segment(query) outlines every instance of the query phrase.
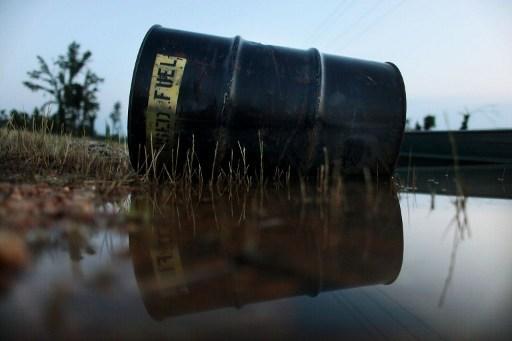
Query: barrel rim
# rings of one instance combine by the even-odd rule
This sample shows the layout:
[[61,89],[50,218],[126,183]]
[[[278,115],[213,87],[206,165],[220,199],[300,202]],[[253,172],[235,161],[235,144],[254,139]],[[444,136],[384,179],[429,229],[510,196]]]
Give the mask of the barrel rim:
[[128,117],[127,124],[127,138],[129,153],[129,157],[133,168],[137,171],[142,171],[141,167],[141,161],[144,162],[144,159],[140,160],[141,154],[145,152],[141,149],[145,146],[146,136],[145,129],[134,129],[138,122],[140,125],[145,126],[145,115],[136,115],[134,107],[134,94],[136,90],[138,80],[139,67],[145,51],[147,43],[155,31],[162,28],[162,25],[155,24],[149,28],[144,37],[139,49],[133,71],[129,97]]
[[407,97],[405,87],[405,83],[402,75],[398,67],[394,63],[390,62],[386,62],[386,64],[390,65],[395,71],[400,84],[400,89],[403,96],[403,99],[401,115],[402,115],[401,120],[400,131],[402,132],[400,138],[397,142],[395,149],[395,154],[396,156],[394,162],[390,165],[391,167],[390,172],[392,173],[396,167],[398,162],[400,149],[404,139],[405,128],[407,116]]

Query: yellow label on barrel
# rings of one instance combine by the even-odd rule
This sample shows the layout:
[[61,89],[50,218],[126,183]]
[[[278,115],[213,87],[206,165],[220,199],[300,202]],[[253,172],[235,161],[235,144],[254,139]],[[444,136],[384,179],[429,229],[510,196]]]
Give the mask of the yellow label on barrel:
[[157,54],[153,68],[152,75],[148,97],[148,105],[146,111],[146,127],[147,149],[152,148],[152,152],[156,153],[160,151],[162,154],[166,154],[172,146],[177,105],[181,82],[187,60],[184,58],[161,54]]

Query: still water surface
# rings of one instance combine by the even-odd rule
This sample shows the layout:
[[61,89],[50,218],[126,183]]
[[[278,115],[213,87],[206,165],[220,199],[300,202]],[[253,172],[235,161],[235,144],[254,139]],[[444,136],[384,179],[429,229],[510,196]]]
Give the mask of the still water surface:
[[[498,178],[502,171],[496,170],[487,176],[494,180],[487,187],[470,175],[463,179],[465,192],[476,196],[458,196],[448,173],[444,171],[399,175],[416,179],[398,193],[393,186],[383,184],[345,183],[342,188],[327,195],[293,188],[270,189],[245,193],[204,194],[200,199],[185,200],[168,192],[132,193],[117,202],[102,203],[97,209],[125,216],[123,228],[77,226],[64,234],[58,227],[46,231],[44,246],[35,242],[36,236],[26,236],[34,255],[31,265],[0,297],[1,334],[10,337],[70,337],[109,336],[113,337],[220,338],[266,339],[270,338],[335,339],[346,336],[368,339],[509,339],[512,334],[512,205],[509,179]],[[477,190],[472,181],[487,191]]]

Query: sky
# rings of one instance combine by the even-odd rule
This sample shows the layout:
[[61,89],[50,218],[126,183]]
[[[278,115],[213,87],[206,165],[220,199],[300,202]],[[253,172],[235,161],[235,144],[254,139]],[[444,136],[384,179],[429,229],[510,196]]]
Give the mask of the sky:
[[154,24],[172,28],[229,37],[240,35],[245,39],[270,44],[305,49],[313,46],[323,52],[381,62],[390,61],[399,66],[405,82],[408,106],[407,115],[412,124],[431,113],[436,115],[438,129],[459,128],[464,110],[472,112],[468,127],[475,129],[512,128],[512,0],[452,0],[448,1],[428,0],[347,0],[307,1],[297,0],[221,1],[177,0],[157,1],[92,1],[0,0],[0,109],[21,109],[29,111],[48,100],[40,93],[33,93],[21,83],[28,79],[26,72],[37,67],[36,55],[40,55],[48,61],[53,61],[64,52],[71,41],[78,41],[84,50],[90,50],[93,54],[90,68],[105,80],[98,95],[101,107],[96,124],[97,131],[104,132],[106,121],[114,103],[120,100],[123,111],[123,127],[126,123],[131,77],[137,53],[145,33]]

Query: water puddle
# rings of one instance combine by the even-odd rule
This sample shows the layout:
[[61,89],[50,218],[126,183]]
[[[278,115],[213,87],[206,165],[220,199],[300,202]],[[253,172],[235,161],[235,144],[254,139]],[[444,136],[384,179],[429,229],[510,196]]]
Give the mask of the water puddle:
[[[346,182],[326,193],[313,188],[289,187],[220,192],[216,190],[190,195],[167,191],[138,190],[117,196],[116,200],[100,201],[70,221],[31,227],[16,235],[8,229],[1,230],[3,243],[11,247],[10,263],[0,264],[0,334],[10,338],[79,338],[103,336],[119,338],[157,337],[174,338],[337,338],[341,337],[422,339],[469,338],[506,338],[512,335],[509,316],[512,306],[512,219],[511,183],[504,168],[489,167],[486,171],[463,168],[456,176],[448,170],[398,170],[402,190],[391,184]],[[87,210],[93,210],[94,218],[87,218]]]

